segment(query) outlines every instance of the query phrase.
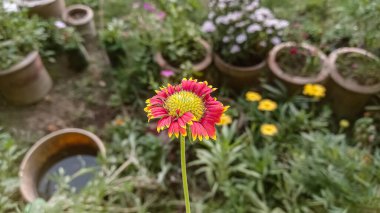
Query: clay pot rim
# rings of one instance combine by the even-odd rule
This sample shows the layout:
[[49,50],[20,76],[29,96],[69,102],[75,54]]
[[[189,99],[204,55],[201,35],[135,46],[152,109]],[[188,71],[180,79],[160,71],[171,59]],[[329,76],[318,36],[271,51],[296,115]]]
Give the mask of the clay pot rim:
[[[327,56],[318,48],[312,45],[303,42],[299,44],[295,42],[286,42],[277,45],[273,47],[269,54],[268,61],[268,65],[270,69],[274,75],[282,80],[293,84],[301,86],[310,83],[318,83],[322,82],[327,79],[330,71],[326,65],[327,61]],[[307,77],[291,75],[283,71],[280,67],[276,60],[278,52],[285,48],[294,47],[299,46],[305,49],[318,54],[318,56],[321,60],[321,69],[318,74],[319,75]]]
[[[73,5],[67,6],[62,15],[62,19],[67,23],[70,25],[74,26],[78,26],[86,24],[92,20],[94,16],[93,10],[89,7],[85,5],[79,4],[77,4]],[[72,18],[70,15],[71,12],[76,10],[80,10],[86,13],[85,16],[79,19]]]
[[363,85],[358,84],[357,82],[351,79],[347,79],[342,76],[337,69],[336,65],[336,61],[339,56],[340,55],[348,53],[355,53],[359,54],[375,59],[380,59],[373,54],[365,50],[360,48],[348,47],[343,47],[345,48],[340,48],[335,50],[331,53],[330,54],[328,58],[328,63],[330,67],[331,72],[330,75],[333,80],[339,85],[345,89],[356,93],[365,94],[374,94],[380,92],[380,83],[373,85],[369,86]]
[[[216,62],[221,64],[228,69],[233,70],[235,71],[233,72],[243,73],[250,72],[264,68],[266,65],[266,60],[263,60],[259,63],[255,65],[246,67],[240,66],[236,66],[226,62],[216,53],[214,53],[214,59]],[[227,72],[223,69],[218,69],[224,73],[228,74],[231,72]]]
[[[198,39],[194,39],[198,42],[203,46],[206,51],[206,53],[204,59],[200,62],[196,64],[193,64],[193,70],[199,72],[204,70],[211,64],[212,60],[212,48],[210,44],[208,42],[201,38],[196,38]],[[159,66],[164,69],[168,69],[174,71],[178,73],[180,72],[180,68],[177,68],[169,64],[167,60],[163,57],[162,53],[160,51],[155,53],[154,59]]]
[[42,6],[54,3],[54,2],[58,0],[31,0],[33,1],[29,0],[17,0],[16,3],[18,5],[23,7],[27,7],[30,8]]
[[14,65],[13,65],[9,68],[5,70],[0,70],[0,77],[3,76],[16,72],[24,68],[29,65],[39,56],[39,52],[37,51],[33,51],[28,54],[19,62]]
[[59,130],[58,130],[47,135],[38,140],[27,152],[24,157],[20,166],[19,175],[18,174],[20,181],[20,190],[23,197],[26,201],[31,202],[35,199],[34,198],[27,195],[29,194],[24,191],[27,190],[24,186],[25,177],[23,174],[28,163],[31,157],[42,145],[46,143],[51,139],[60,135],[75,133],[84,135],[90,138],[96,144],[99,149],[99,154],[104,157],[105,157],[106,153],[106,150],[104,145],[100,138],[94,134],[86,130],[75,128],[67,128]]

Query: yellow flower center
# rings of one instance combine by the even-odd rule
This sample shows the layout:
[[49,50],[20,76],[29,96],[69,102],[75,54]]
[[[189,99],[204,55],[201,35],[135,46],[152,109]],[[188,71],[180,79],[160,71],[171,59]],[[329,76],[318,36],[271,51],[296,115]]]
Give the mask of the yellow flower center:
[[181,91],[172,95],[166,100],[165,107],[169,112],[170,116],[181,116],[185,113],[187,112],[191,112],[195,117],[196,121],[199,121],[202,117],[204,113],[205,109],[202,98],[195,94],[191,92],[187,91]]

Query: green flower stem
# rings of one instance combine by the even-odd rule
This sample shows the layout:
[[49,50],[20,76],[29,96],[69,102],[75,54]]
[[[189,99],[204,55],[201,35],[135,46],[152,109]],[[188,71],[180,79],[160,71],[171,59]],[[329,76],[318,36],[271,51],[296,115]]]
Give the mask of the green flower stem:
[[180,140],[181,154],[181,162],[182,176],[182,180],[183,186],[184,196],[186,207],[186,213],[191,213],[190,206],[190,201],[189,196],[187,178],[186,165],[186,161],[185,146],[186,148],[185,137],[183,136],[182,135]]

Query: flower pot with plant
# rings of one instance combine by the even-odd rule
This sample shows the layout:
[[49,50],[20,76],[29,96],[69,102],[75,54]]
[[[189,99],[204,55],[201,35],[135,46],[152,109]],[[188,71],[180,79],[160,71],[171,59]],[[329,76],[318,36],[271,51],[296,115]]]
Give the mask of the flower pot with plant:
[[280,43],[283,29],[288,26],[288,21],[276,19],[271,11],[267,8],[260,6],[260,0],[240,0],[234,1],[212,0],[210,3],[210,11],[207,18],[202,27],[202,32],[211,33],[213,39],[215,64],[220,71],[228,77],[233,86],[238,87],[247,86],[256,81],[265,68],[267,54],[273,46]]
[[123,60],[126,58],[127,54],[127,49],[126,45],[127,33],[126,35],[127,28],[126,24],[123,20],[117,19],[113,19],[112,21],[108,23],[105,29],[100,33],[100,37],[103,44],[107,53],[109,59],[112,66],[115,67],[122,65]]
[[317,84],[325,82],[329,74],[329,70],[326,65],[327,56],[320,50],[317,47],[304,43],[299,44],[294,42],[286,42],[275,46],[270,52],[268,58],[268,65],[274,76],[284,82],[285,84],[291,92],[297,91],[302,89],[305,84]]
[[6,100],[14,104],[21,105],[34,103],[42,99],[50,90],[52,86],[52,80],[43,64],[39,54],[38,49],[42,46],[41,42],[47,38],[46,32],[44,30],[39,24],[39,20],[35,18],[29,19],[26,14],[21,12],[22,13],[0,13],[0,26],[2,26],[0,33],[0,92]]
[[[201,32],[195,23],[192,22],[187,18],[180,15],[183,9],[181,6],[173,4],[173,5],[167,13],[164,19],[154,18],[155,22],[161,29],[158,30],[158,36],[154,36],[157,50],[155,57],[156,63],[164,70],[172,70],[176,72],[180,70],[191,70],[196,72],[201,75],[199,72],[204,70],[212,63],[212,50],[210,44],[201,38]],[[157,14],[153,14],[156,18]]]
[[328,96],[331,100],[333,110],[338,117],[352,119],[358,116],[371,96],[372,95],[380,92],[380,59],[366,50],[355,48],[341,48],[332,52],[329,56],[328,61],[331,71],[330,78],[327,87]]
[[18,0],[17,2],[19,6],[24,7],[28,9],[30,14],[35,14],[41,17],[46,18],[61,18],[65,8],[65,0]]

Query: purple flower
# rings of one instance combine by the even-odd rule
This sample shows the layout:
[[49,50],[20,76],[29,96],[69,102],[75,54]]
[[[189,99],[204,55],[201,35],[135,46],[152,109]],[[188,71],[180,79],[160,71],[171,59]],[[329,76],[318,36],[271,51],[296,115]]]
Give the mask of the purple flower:
[[240,48],[238,45],[233,45],[230,50],[230,53],[234,54],[240,52],[241,49]]
[[162,11],[161,11],[159,12],[158,12],[156,16],[158,20],[163,21],[165,19],[166,15],[166,13]]
[[175,72],[171,70],[163,70],[160,72],[161,76],[168,78],[175,75]]
[[66,24],[64,22],[57,20],[59,21],[55,21],[54,24],[57,28],[62,29],[66,27]]
[[215,25],[210,21],[206,21],[202,26],[201,31],[207,33],[214,32],[216,29]]
[[154,12],[156,10],[154,6],[152,4],[148,3],[144,3],[143,6],[144,9],[149,12]]

